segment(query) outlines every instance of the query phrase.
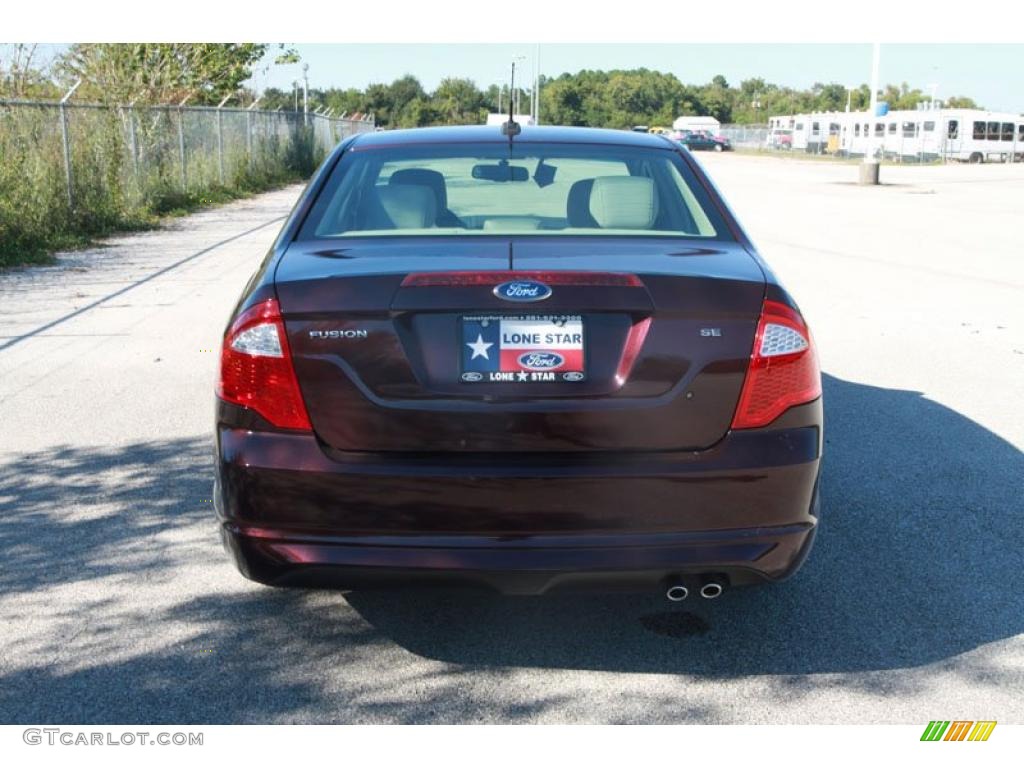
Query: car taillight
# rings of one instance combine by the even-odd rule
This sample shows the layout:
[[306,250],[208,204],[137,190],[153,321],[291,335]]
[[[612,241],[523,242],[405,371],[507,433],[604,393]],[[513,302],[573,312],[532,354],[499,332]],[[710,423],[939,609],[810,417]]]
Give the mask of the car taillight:
[[254,410],[276,427],[311,431],[310,422],[297,381],[277,299],[271,298],[244,311],[232,324],[223,341],[219,379],[216,392],[221,399]]
[[792,406],[809,402],[821,396],[821,380],[817,357],[810,332],[799,313],[783,303],[766,300],[763,305],[748,369],[732,425],[734,429],[752,428],[767,425]]

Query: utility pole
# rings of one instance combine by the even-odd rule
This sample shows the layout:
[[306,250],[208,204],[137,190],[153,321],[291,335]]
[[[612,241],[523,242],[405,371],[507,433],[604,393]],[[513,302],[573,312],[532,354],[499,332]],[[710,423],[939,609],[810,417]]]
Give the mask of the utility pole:
[[869,135],[866,145],[865,155],[859,170],[859,184],[864,185],[879,185],[879,160],[875,156],[875,123],[877,119],[878,102],[877,98],[879,83],[880,44],[876,42],[873,48],[871,86],[869,113]]

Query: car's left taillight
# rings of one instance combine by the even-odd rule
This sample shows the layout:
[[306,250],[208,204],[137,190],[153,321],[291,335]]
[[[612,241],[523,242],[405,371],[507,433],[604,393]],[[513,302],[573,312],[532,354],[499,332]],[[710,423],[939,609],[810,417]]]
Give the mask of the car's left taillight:
[[223,341],[220,370],[216,392],[222,400],[254,410],[274,426],[282,428],[311,431],[311,426],[295,373],[279,306],[276,298],[270,298],[245,310],[233,322]]

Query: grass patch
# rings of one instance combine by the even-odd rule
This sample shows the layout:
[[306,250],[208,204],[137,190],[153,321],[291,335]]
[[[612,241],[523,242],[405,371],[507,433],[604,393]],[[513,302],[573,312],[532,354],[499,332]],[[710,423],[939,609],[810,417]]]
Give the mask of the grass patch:
[[[59,111],[53,106],[0,105],[0,270],[23,265],[52,263],[54,251],[82,248],[114,233],[144,230],[157,226],[164,217],[185,215],[206,206],[217,205],[308,178],[337,137],[317,134],[297,117],[285,114],[236,112],[220,116],[212,111],[185,111],[161,109],[80,108],[68,110],[72,176],[72,205],[69,201]],[[184,164],[179,142],[185,137]]]

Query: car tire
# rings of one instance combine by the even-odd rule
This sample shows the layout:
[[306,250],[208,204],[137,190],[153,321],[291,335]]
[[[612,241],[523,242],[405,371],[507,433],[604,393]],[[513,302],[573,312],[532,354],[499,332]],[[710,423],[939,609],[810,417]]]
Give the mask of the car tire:
[[980,164],[984,162],[983,155],[979,152],[975,152],[970,155],[968,162],[974,164]]
[[718,152],[722,152],[724,147],[720,144],[716,143],[714,149],[714,151]]

